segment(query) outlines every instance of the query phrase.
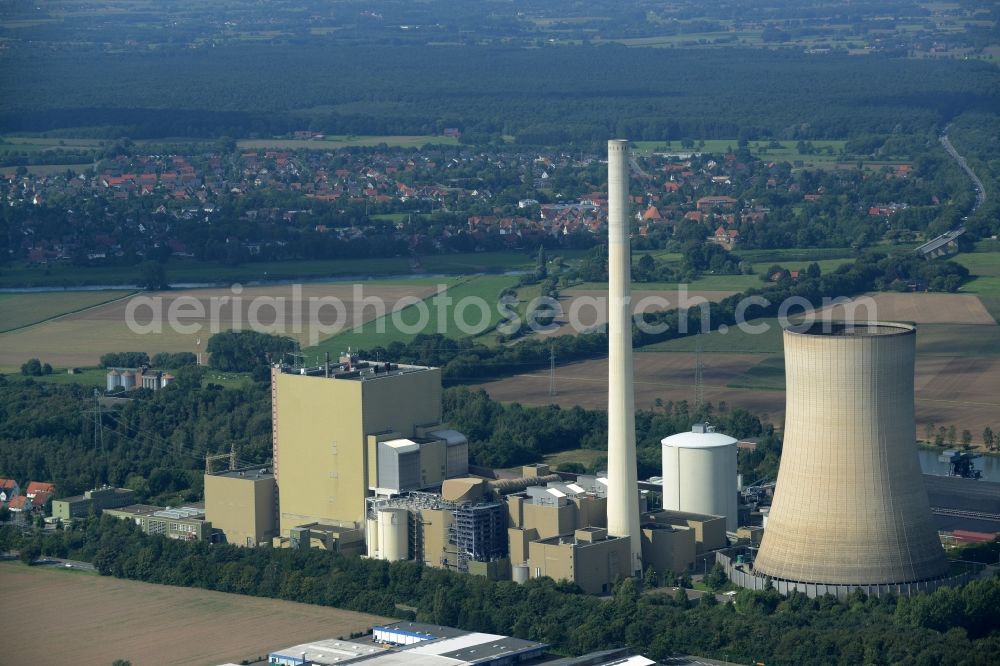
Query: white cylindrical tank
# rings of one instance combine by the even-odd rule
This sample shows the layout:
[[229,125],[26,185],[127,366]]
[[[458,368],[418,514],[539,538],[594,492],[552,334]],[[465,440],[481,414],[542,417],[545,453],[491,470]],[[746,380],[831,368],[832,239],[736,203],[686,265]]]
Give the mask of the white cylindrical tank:
[[369,558],[378,558],[378,522],[376,518],[370,518],[366,520],[366,553]]
[[529,578],[529,568],[527,564],[512,565],[512,578],[513,582],[520,584],[526,583]]
[[107,391],[111,392],[118,388],[121,384],[121,376],[118,370],[113,369],[108,372],[106,377],[107,381]]
[[130,390],[135,388],[135,373],[130,370],[126,370],[122,372],[120,379],[120,385],[126,390]]
[[721,516],[726,517],[726,529],[733,533],[737,528],[738,509],[737,490],[737,440],[724,434],[715,432],[705,424],[697,424],[689,431],[662,439],[663,509]]
[[390,561],[408,560],[408,511],[403,508],[384,508],[377,511],[378,530],[378,545],[379,559]]

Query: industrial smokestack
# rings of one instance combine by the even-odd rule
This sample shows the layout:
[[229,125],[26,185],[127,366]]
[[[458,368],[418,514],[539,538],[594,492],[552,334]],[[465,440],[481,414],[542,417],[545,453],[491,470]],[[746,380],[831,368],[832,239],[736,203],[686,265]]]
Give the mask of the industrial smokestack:
[[630,248],[628,216],[629,200],[629,143],[624,140],[610,140],[608,144],[609,314],[608,482],[608,531],[612,536],[629,537],[631,542],[632,571],[637,573],[642,571],[636,455],[630,293]]

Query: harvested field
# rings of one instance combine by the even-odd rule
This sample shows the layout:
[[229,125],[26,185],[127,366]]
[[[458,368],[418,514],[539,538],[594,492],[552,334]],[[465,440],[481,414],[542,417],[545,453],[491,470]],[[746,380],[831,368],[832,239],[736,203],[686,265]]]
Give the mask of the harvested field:
[[4,663],[67,664],[110,664],[116,659],[126,659],[137,665],[169,665],[216,664],[266,656],[269,651],[302,642],[349,635],[386,620],[382,618],[338,609],[187,588],[172,587],[43,568],[30,568],[14,563],[0,564],[0,597],[19,611],[8,618],[4,644]]
[[[203,289],[149,293],[95,307],[34,326],[0,335],[0,368],[15,368],[29,358],[36,357],[57,367],[95,365],[102,353],[118,351],[174,352],[195,350],[196,339],[201,337],[203,346],[213,332],[259,323],[261,330],[295,337],[305,346],[309,345],[311,332],[321,339],[375,318],[379,312],[371,301],[364,303],[363,298],[382,299],[388,312],[404,297],[422,299],[432,294],[438,287],[425,283],[392,283],[372,282],[355,285],[346,283],[266,286],[245,288],[238,294],[229,289]],[[130,303],[148,303],[135,309],[134,319],[141,325],[151,324],[154,309],[163,318],[160,332],[133,332],[126,324],[126,313]],[[183,328],[176,330],[168,325],[171,306],[177,308]],[[318,299],[333,297],[343,303],[343,315]],[[316,309],[317,317],[311,317],[310,309]],[[309,326],[314,318],[319,326]],[[233,307],[236,298],[240,307]]]
[[[549,378],[547,370],[519,375],[481,385],[494,399],[527,404],[548,404],[553,402],[566,407],[577,405],[593,409],[605,409],[607,404],[607,386],[608,362],[606,358],[569,364],[556,369],[556,397],[548,396]],[[657,398],[668,400],[693,400],[695,353],[636,353],[635,358],[635,390],[637,407],[647,409],[653,407]],[[759,362],[764,356],[751,354],[705,354],[703,374],[706,400],[716,403],[724,399],[730,407],[741,407],[759,413],[766,412],[773,415],[784,407],[783,393],[775,391],[763,392],[730,389],[727,385]]]
[[0,332],[9,331],[67,314],[100,305],[129,295],[130,291],[108,290],[106,291],[7,293],[0,294]]
[[[861,319],[877,319],[883,321],[893,321],[914,322],[920,324],[941,324],[946,323],[996,325],[995,321],[977,296],[969,294],[931,293],[870,293],[865,296],[871,299],[875,307],[869,315],[864,308],[858,308],[854,315]],[[832,319],[837,320],[844,319],[846,310],[840,305],[818,310],[817,317],[823,317],[829,312]]]
[[[608,293],[606,289],[567,289],[561,293],[560,304],[564,313],[556,320],[561,324],[558,329],[538,334],[545,336],[576,334],[607,324],[607,305]],[[710,302],[719,302],[737,291],[687,291],[683,295],[676,289],[655,290],[637,289],[631,292],[633,312],[640,308],[647,312],[653,312],[676,308],[680,304],[695,308],[704,299]],[[571,323],[574,319],[579,322],[579,326],[575,326]]]
[[975,442],[981,442],[983,429],[988,425],[995,430],[1000,419],[1000,357],[935,357],[918,358],[915,383],[918,436],[923,437],[924,424],[932,424],[936,427],[954,425],[959,434],[964,429],[969,429]]
[[[923,438],[926,424],[971,430],[975,442],[980,442],[983,429],[988,426],[995,429],[1000,421],[1000,357],[918,355],[916,366],[916,436]],[[773,355],[707,353],[703,355],[704,398],[715,405],[724,400],[730,408],[744,408],[758,415],[766,414],[778,426],[783,422],[784,404],[783,378],[775,366],[781,361]],[[479,385],[496,400],[535,405],[555,403],[568,408],[576,405],[593,409],[605,409],[607,404],[607,358],[570,364],[556,369],[556,397],[548,396],[549,377],[546,369]],[[649,409],[658,398],[664,401],[694,400],[694,353],[635,353],[635,390],[637,408]]]

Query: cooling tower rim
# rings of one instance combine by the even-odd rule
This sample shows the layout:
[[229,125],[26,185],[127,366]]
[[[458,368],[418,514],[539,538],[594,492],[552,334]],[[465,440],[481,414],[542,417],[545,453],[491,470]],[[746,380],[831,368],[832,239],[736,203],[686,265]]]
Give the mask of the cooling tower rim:
[[816,322],[803,329],[792,326],[783,329],[783,334],[787,336],[806,337],[852,338],[868,338],[915,335],[917,326],[913,323],[873,321],[864,322],[842,321]]
[[795,584],[806,585],[816,585],[832,587],[848,587],[853,588],[875,586],[885,586],[908,585],[941,581],[955,576],[946,570],[945,573],[922,578],[909,578],[897,580],[884,580],[864,582],[852,582],[842,581],[838,582],[819,580],[807,580],[790,578],[772,574],[754,567],[750,575],[759,578],[763,578]]

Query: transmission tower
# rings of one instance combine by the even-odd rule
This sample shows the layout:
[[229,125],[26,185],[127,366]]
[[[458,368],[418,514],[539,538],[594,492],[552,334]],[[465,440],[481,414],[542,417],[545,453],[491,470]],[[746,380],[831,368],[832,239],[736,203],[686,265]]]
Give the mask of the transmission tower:
[[102,423],[100,397],[100,391],[95,388],[94,393],[95,405],[92,411],[93,416],[94,440],[95,453],[99,455],[104,449],[103,430]]
[[206,453],[205,460],[205,473],[209,475],[214,473],[213,462],[221,460],[228,460],[229,464],[229,470],[232,471],[237,468],[237,459],[236,455],[235,442],[232,442],[229,453],[225,453],[210,455]]
[[695,406],[696,410],[700,409],[704,403],[704,390],[702,348],[702,334],[700,331],[696,337],[695,381]]
[[554,345],[550,349],[550,363],[549,386],[549,396],[556,396],[555,377],[555,360],[556,358],[554,350]]

